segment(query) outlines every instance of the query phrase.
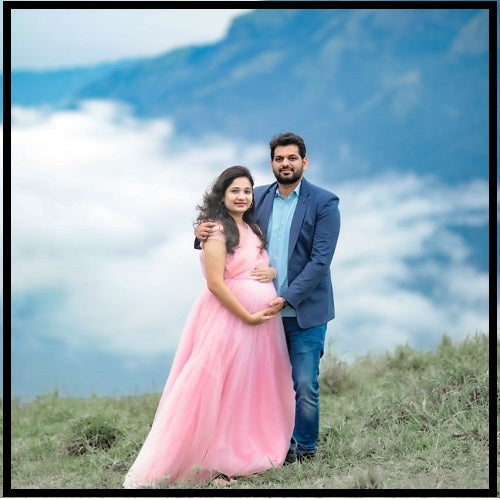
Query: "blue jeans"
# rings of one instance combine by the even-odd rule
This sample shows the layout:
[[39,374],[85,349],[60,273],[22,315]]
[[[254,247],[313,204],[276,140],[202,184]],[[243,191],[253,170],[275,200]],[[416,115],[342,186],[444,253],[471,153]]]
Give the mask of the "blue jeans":
[[325,336],[327,325],[323,324],[309,329],[301,329],[298,325],[295,317],[283,317],[283,322],[289,354],[292,366],[292,375],[295,392],[296,406],[295,425],[289,450],[299,454],[306,452],[315,452],[319,433],[319,385],[318,380],[320,359],[324,351]]

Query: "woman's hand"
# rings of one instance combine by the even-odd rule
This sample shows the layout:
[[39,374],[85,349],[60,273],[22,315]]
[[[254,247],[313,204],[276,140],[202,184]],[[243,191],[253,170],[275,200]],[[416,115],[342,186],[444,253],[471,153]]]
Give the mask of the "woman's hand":
[[252,270],[251,274],[257,281],[262,282],[270,282],[277,276],[277,272],[274,268],[265,266],[257,266]]
[[218,225],[216,222],[212,221],[205,221],[196,226],[194,230],[196,238],[201,241],[205,241],[208,237],[210,237],[214,230]]

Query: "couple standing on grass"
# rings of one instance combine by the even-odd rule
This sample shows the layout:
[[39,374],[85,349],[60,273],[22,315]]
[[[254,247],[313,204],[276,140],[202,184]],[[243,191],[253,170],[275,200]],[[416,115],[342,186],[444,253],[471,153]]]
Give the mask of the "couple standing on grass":
[[229,485],[232,477],[249,475],[285,464],[314,458],[319,430],[319,363],[323,352],[327,322],[335,317],[330,267],[339,234],[340,220],[337,196],[308,182],[303,176],[309,165],[304,140],[296,134],[287,133],[274,136],[270,142],[271,166],[277,182],[253,189],[253,179],[248,169],[240,166],[229,167],[220,174],[198,208],[195,246],[201,249],[201,262],[207,285],[193,306],[184,329],[152,426],[139,454],[125,478],[124,488],[154,487],[162,484],[219,480]]

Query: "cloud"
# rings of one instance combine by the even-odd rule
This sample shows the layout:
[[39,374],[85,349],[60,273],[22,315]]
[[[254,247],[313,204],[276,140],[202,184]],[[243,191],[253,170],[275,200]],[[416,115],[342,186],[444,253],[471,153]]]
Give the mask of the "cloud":
[[341,200],[342,229],[332,269],[336,303],[337,318],[329,325],[329,334],[333,338],[335,347],[350,358],[373,350],[384,351],[398,344],[407,344],[421,348],[433,348],[445,333],[458,339],[478,331],[488,332],[489,279],[487,274],[472,267],[468,262],[470,249],[457,229],[457,225],[483,227],[487,233],[489,192],[487,182],[479,180],[455,186],[441,184],[431,177],[401,176],[396,173],[388,173],[369,182],[357,181],[344,184],[336,188]]
[[265,147],[243,146],[215,143],[211,145],[191,144],[189,150],[180,152],[172,137],[172,126],[167,120],[137,121],[131,118],[124,107],[111,103],[92,101],[83,104],[79,111],[38,112],[17,108],[12,110],[12,284],[15,324],[44,336],[61,338],[70,343],[90,343],[103,349],[148,353],[163,349],[174,349],[190,306],[203,284],[197,253],[193,248],[193,222],[196,216],[195,209],[204,191],[222,169],[234,163],[235,156],[248,165],[262,163],[267,154]]
[[[113,102],[88,101],[77,110],[53,112],[18,108],[12,109],[12,265],[13,329],[37,338],[62,340],[75,348],[86,346],[115,354],[146,356],[175,350],[191,305],[204,285],[199,263],[199,252],[194,250],[192,225],[202,193],[223,168],[236,163],[250,166],[258,185],[272,180],[268,167],[267,144],[239,144],[212,136],[191,144],[180,143],[169,120],[139,120],[132,117],[127,108]],[[488,331],[488,280],[486,274],[470,266],[467,260],[470,250],[456,225],[484,227],[487,223],[488,185],[480,179],[457,187],[440,184],[434,179],[393,173],[329,187],[341,198],[342,230],[332,268],[337,317],[329,326],[329,333],[341,354],[347,358],[376,349],[387,349],[406,342],[420,348],[438,343],[444,331],[457,338],[481,330]]]

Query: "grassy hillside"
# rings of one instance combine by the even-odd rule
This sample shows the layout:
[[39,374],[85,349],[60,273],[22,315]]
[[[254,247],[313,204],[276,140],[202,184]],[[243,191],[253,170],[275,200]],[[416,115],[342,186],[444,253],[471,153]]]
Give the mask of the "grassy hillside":
[[[321,372],[322,406],[320,440],[317,458],[311,462],[291,465],[246,478],[239,478],[230,489],[281,489],[378,489],[484,489],[488,488],[488,336],[480,334],[460,342],[453,342],[446,336],[434,352],[420,352],[407,347],[397,348],[394,352],[360,358],[348,366],[338,361],[330,348],[323,359]],[[158,394],[119,398],[63,398],[54,393],[36,398],[31,404],[12,401],[12,489],[120,489],[123,477],[134,459],[148,430],[159,398]],[[198,488],[218,488],[215,484]]]

